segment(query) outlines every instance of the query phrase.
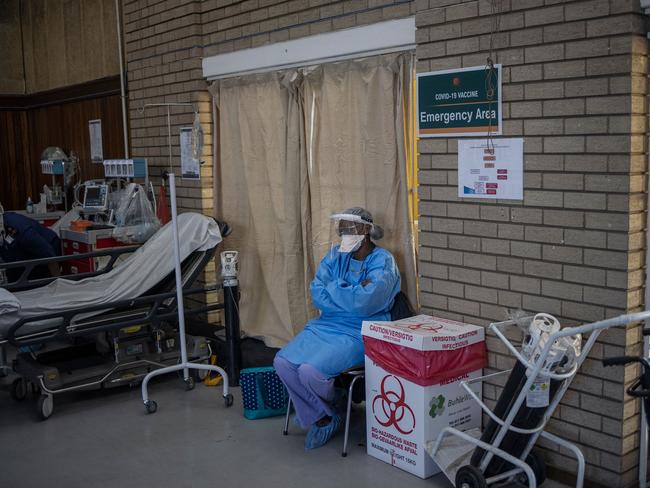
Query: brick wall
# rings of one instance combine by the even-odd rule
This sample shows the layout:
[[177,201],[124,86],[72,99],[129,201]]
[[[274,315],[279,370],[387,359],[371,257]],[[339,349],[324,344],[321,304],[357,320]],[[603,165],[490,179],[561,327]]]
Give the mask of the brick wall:
[[[197,103],[205,136],[204,162],[201,183],[178,180],[178,203],[181,211],[193,210],[213,215],[213,194],[212,104],[207,82],[203,79],[201,61],[203,57],[360,25],[412,15],[416,6],[411,0],[294,0],[288,1],[266,0],[160,0],[123,0],[125,47],[129,85],[129,114],[132,155],[148,158],[151,176],[157,184],[159,175],[168,167],[167,118],[164,108],[147,108],[143,114],[140,108],[146,103]],[[178,172],[179,160],[178,129],[192,124],[192,108],[173,108],[171,117],[173,166]],[[215,279],[215,269],[213,265],[208,271],[207,280]]]
[[266,0],[248,0],[241,2],[217,0],[207,0],[203,9],[204,39],[206,45],[205,56],[209,56],[312,35],[398,18],[406,17],[415,13],[415,3],[409,0],[349,0],[343,1],[321,0],[292,0],[288,1]]
[[[202,78],[201,61],[204,57],[344,28],[412,15],[415,9],[414,2],[399,0],[349,0],[345,1],[307,0],[276,1],[272,0],[167,0],[155,2],[144,0],[124,1],[125,39],[129,89],[132,153],[149,158],[154,176],[167,166],[167,121],[164,109],[147,109],[143,114],[137,109],[146,103],[189,102],[198,104],[206,137],[205,160],[202,170],[203,181],[199,184],[183,182],[179,188],[180,204],[184,209],[197,209],[210,213],[212,209],[212,125],[211,100],[207,90],[207,82]],[[179,108],[172,111],[173,147],[174,163],[179,159],[178,128],[192,123],[191,109]]]
[[[495,0],[502,8],[500,32],[494,39],[499,62],[503,63],[504,136],[525,136],[525,202],[478,202],[456,198],[456,142],[450,138],[420,141],[421,217],[421,301],[428,312],[479,323],[503,319],[507,308],[551,312],[567,323],[595,320],[637,308],[642,304],[645,190],[646,72],[645,26],[636,0]],[[145,103],[190,102],[198,104],[206,137],[201,183],[179,182],[180,207],[213,213],[213,163],[211,102],[200,67],[203,57],[409,15],[416,11],[419,72],[484,64],[491,25],[490,1],[422,0],[411,2],[380,0],[293,0],[289,1],[251,0],[240,2],[226,0],[123,0],[133,155],[148,157],[155,176],[167,165],[167,121],[162,109],[137,110]],[[632,381],[637,370],[603,370],[597,361],[605,355],[639,352],[639,330],[605,333],[560,408],[551,430],[581,444],[589,462],[588,477],[611,486],[627,486],[634,480],[638,443],[638,403],[624,398],[624,387]],[[178,167],[178,127],[192,124],[191,111],[174,108],[172,118],[174,166]],[[499,343],[489,338],[490,367],[507,367],[510,362]],[[548,450],[549,462],[570,469],[565,457]],[[484,389],[488,399],[495,399],[499,390],[489,385]]]
[[[500,30],[493,38],[498,62],[503,63],[503,94],[504,136],[525,138],[524,202],[459,199],[457,195],[457,141],[453,139],[420,140],[420,271],[421,301],[427,312],[476,324],[504,320],[509,310],[552,313],[565,324],[595,321],[643,306],[644,259],[647,47],[645,22],[637,1],[627,0],[495,0],[500,9]],[[634,379],[637,369],[604,369],[599,362],[603,356],[639,352],[639,328],[630,331],[618,330],[604,333],[561,404],[549,430],[579,444],[587,458],[589,482],[615,486],[634,486],[638,454],[638,403],[624,396],[624,388]],[[485,65],[493,23],[490,1],[418,0],[416,17],[418,72]],[[488,338],[490,368],[508,368],[513,363],[497,339]],[[548,463],[569,471],[575,468],[568,456],[545,444]],[[498,385],[485,385],[486,398],[493,402],[499,394]]]

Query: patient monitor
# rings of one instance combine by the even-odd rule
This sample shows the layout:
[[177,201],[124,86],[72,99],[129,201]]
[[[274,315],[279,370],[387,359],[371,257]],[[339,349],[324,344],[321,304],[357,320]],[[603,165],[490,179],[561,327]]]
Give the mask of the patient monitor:
[[86,184],[84,192],[83,207],[83,212],[102,212],[108,209],[108,184]]

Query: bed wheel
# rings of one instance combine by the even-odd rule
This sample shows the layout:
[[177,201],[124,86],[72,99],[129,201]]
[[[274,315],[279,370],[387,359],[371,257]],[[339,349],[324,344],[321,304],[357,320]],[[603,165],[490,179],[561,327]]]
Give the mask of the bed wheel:
[[41,394],[38,399],[37,404],[37,412],[41,420],[46,420],[52,415],[54,407],[53,403],[53,399],[52,395]]
[[456,474],[455,483],[455,488],[487,488],[488,486],[484,476],[479,469],[471,465],[461,466]]
[[27,397],[28,391],[28,386],[27,381],[23,378],[17,378],[11,383],[10,388],[10,394],[12,399],[18,402],[23,401]]
[[224,403],[226,407],[230,407],[233,405],[234,399],[233,395],[229,393],[223,397],[224,399]]
[[157,404],[154,400],[149,400],[144,403],[145,407],[148,414],[152,414],[156,412],[157,410]]
[[195,387],[195,381],[193,377],[191,376],[187,377],[189,378],[184,379],[185,387],[186,391],[189,391],[194,389]]

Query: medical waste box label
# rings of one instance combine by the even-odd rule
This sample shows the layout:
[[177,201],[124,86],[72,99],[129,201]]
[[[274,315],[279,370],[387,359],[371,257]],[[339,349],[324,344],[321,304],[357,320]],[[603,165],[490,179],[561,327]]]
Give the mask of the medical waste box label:
[[[426,443],[435,439],[446,426],[464,430],[481,427],[481,408],[459,382],[479,377],[485,362],[484,336],[482,327],[426,316],[420,316],[396,322],[364,322],[362,332],[366,349],[365,367],[366,373],[367,454],[425,479],[441,471],[425,450]],[[482,386],[478,383],[471,387],[480,399]],[[388,346],[389,353],[381,353],[382,342]],[[414,330],[407,327],[419,323],[420,327]],[[469,360],[460,364],[457,358],[464,358]],[[433,344],[441,346],[432,350]],[[426,370],[421,372],[412,368]],[[449,348],[442,348],[445,343]]]
[[458,349],[484,342],[484,331],[483,327],[467,324],[449,319],[434,317],[427,315],[420,315],[396,321],[364,321],[362,327],[362,336],[372,338],[421,351],[441,351]]

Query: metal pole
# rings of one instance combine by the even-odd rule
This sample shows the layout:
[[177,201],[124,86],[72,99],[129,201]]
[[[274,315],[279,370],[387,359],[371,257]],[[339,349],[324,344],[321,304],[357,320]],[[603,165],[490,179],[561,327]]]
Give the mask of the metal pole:
[[[640,400],[641,407],[640,430],[639,468],[638,479],[640,488],[646,488],[647,484],[647,475],[649,428],[646,421],[645,402]],[[646,270],[645,291],[645,307],[646,311],[650,305],[650,274]],[[650,212],[647,212],[646,231],[646,267],[650,256],[650,248],[647,244],[650,233]],[[642,335],[642,352],[644,358],[648,358],[650,354],[650,338]],[[646,199],[646,210],[648,210],[650,203],[650,192]],[[649,327],[650,323],[646,320],[643,327]],[[648,190],[650,191],[650,180],[648,180]],[[643,368],[640,373],[643,374]]]
[[[177,211],[175,177],[174,173],[170,173],[169,178],[170,193],[172,220],[173,240],[175,267],[175,274],[179,327],[179,331],[181,354],[181,362],[184,366],[188,362],[187,355],[187,350],[185,336],[185,324],[182,277],[179,238],[178,234]],[[185,381],[189,378],[189,373],[187,368],[183,368],[183,372]]]
[[167,115],[168,137],[168,157],[169,171],[171,175],[173,171],[172,166],[172,155],[171,134],[170,111],[170,105],[167,105]]
[[122,47],[122,40],[121,19],[119,5],[119,0],[115,0],[115,4],[117,24],[118,50],[120,73],[121,102],[122,106],[123,134],[125,159],[129,159],[128,135],[127,120],[126,97],[125,88],[124,65]]
[[172,156],[171,133],[170,110],[170,106],[187,106],[192,107],[195,113],[198,113],[198,108],[195,104],[191,103],[151,103],[144,105],[137,110],[141,113],[144,113],[145,108],[150,107],[166,107],[167,113],[168,140],[168,149],[169,153],[168,156],[169,172],[172,173]]
[[[174,173],[169,173],[169,193],[171,201],[172,217],[171,224],[172,228],[174,252],[174,270],[176,281],[176,295],[178,318],[178,339],[181,351],[181,361],[173,366],[157,369],[146,375],[142,381],[142,401],[148,413],[154,413],[158,408],[156,402],[149,399],[148,385],[150,380],[157,376],[182,370],[186,388],[190,390],[194,387],[194,381],[189,374],[190,369],[206,371],[213,371],[221,375],[223,379],[223,397],[227,407],[232,406],[233,400],[232,393],[229,393],[230,384],[228,380],[228,374],[219,366],[191,363],[187,361],[187,347],[185,335],[185,308],[183,304],[183,285],[181,271],[181,258],[180,245],[178,237],[178,216],[176,204],[176,181]],[[239,318],[235,321],[239,327]]]
[[[648,452],[648,426],[646,422],[645,402],[641,399],[640,440],[639,479],[639,486],[642,488],[647,488],[647,474]],[[649,353],[648,338],[642,335],[643,341],[643,354],[644,358],[649,358]],[[641,371],[643,375],[643,369]]]
[[[223,397],[228,408],[233,405],[233,397],[229,390],[230,385],[228,374],[221,368],[215,365],[196,364],[188,362],[185,330],[185,326],[180,249],[177,218],[175,175],[170,172],[169,179],[172,219],[171,223],[173,236],[174,261],[177,307],[179,326],[179,339],[181,354],[181,360],[178,364],[152,371],[145,376],[141,384],[142,399],[148,413],[153,413],[158,409],[155,401],[149,399],[148,392],[148,383],[154,377],[173,372],[182,370],[187,389],[193,389],[194,381],[189,375],[189,369],[218,372],[223,378]],[[237,318],[236,323],[239,323]]]
[[236,279],[232,280],[224,280],[224,308],[225,322],[226,342],[228,353],[228,359],[227,372],[233,386],[239,386],[239,375],[241,367],[241,343],[240,324],[238,310],[238,301],[239,293]]

